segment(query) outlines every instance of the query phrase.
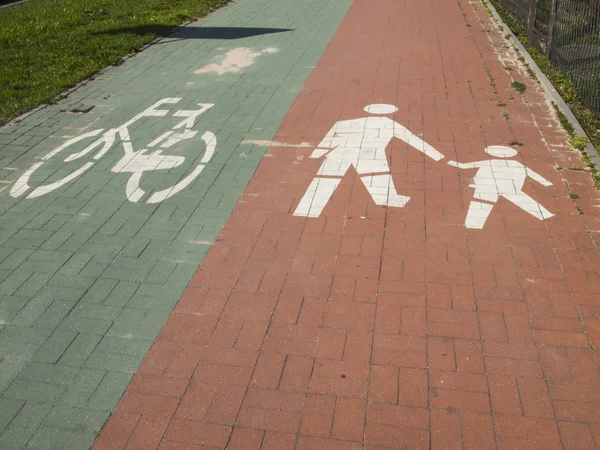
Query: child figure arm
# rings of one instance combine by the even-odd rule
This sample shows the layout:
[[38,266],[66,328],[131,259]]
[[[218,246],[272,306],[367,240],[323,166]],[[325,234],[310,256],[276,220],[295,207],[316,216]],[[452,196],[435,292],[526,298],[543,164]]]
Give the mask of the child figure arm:
[[526,168],[526,172],[529,177],[538,182],[544,186],[549,187],[547,186],[552,186],[552,183],[534,171],[528,168]]

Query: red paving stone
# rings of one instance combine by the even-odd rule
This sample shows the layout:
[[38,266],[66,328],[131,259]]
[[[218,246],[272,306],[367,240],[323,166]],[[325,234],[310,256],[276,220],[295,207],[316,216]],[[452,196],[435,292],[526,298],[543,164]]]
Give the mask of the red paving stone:
[[[463,224],[472,193],[468,173],[426,158],[398,141],[388,146],[388,157],[397,190],[412,197],[406,208],[376,207],[353,170],[345,176],[319,218],[304,218],[291,215],[321,163],[307,158],[313,149],[270,148],[240,202],[157,339],[127,391],[96,442],[95,449],[110,448],[353,449],[593,449],[600,443],[600,370],[593,346],[600,345],[600,255],[598,251],[599,193],[592,188],[589,176],[555,167],[580,167],[579,156],[568,145],[543,95],[527,74],[479,2],[356,0],[332,41],[290,110],[275,139],[290,143],[319,142],[335,121],[363,117],[365,104],[388,103],[399,106],[394,118],[453,161],[483,160],[485,146],[520,141],[519,160],[554,183],[547,188],[528,180],[525,190],[557,215],[546,221],[537,220],[501,198],[483,229],[466,229]],[[528,84],[524,98],[509,88],[513,78]],[[504,102],[511,120],[505,120],[498,102]],[[568,189],[578,194],[579,215]]]

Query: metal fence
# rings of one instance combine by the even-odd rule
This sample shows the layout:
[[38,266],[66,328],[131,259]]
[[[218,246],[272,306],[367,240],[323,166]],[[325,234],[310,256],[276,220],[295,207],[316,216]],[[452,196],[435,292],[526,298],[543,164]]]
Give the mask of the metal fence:
[[570,78],[581,95],[584,102],[600,117],[600,0],[501,0],[502,4],[518,18],[526,30],[530,43],[548,57],[552,65]]

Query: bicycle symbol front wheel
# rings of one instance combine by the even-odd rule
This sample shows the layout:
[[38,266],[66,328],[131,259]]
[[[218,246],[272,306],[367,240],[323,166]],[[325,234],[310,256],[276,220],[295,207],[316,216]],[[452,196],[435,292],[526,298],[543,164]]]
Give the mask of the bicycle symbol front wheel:
[[200,162],[194,170],[172,187],[155,192],[149,198],[146,203],[151,204],[159,203],[184,189],[198,177],[206,165],[212,158],[215,152],[216,146],[216,136],[211,132],[207,130],[201,137],[205,144],[206,148],[205,153]]

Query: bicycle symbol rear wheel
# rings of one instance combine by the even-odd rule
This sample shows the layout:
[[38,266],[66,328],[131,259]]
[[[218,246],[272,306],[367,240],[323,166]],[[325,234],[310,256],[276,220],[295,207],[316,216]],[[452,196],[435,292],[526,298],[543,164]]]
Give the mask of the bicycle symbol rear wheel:
[[[15,183],[11,189],[10,194],[12,197],[17,198],[23,195],[33,188],[29,183],[31,176],[51,158],[65,149],[85,139],[98,136],[104,129],[98,129],[83,134],[70,139],[60,146],[50,152],[42,158],[42,161],[34,163]],[[40,197],[53,191],[65,185],[80,176],[92,167],[95,162],[87,162],[60,179],[52,182],[35,187],[26,197],[29,199]],[[68,162],[76,160],[86,155],[95,149],[101,147],[100,151],[97,155],[103,155],[111,147],[114,142],[114,135],[108,135],[95,141],[89,145],[82,151],[70,155],[65,158],[63,162]]]

